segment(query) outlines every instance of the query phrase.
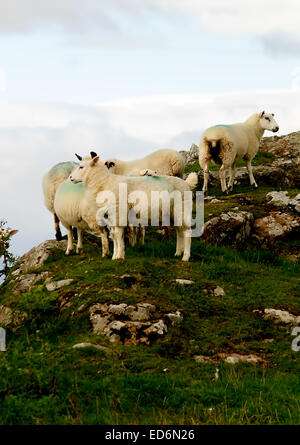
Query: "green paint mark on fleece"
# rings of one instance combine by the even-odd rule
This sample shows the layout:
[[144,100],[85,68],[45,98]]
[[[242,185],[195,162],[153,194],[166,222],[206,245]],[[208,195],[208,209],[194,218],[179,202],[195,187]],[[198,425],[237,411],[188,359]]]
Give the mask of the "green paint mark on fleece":
[[49,171],[50,176],[54,176],[58,175],[62,173],[70,174],[78,163],[69,161],[67,162],[62,162],[57,164],[51,168],[50,173]]
[[70,194],[81,195],[83,196],[85,192],[85,188],[82,182],[78,183],[74,183],[68,178],[59,185],[58,189],[59,193],[63,194],[64,195]]

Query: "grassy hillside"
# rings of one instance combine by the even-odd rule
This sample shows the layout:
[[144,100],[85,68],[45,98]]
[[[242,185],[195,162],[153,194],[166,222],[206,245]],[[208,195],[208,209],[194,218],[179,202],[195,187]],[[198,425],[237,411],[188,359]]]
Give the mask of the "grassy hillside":
[[[14,296],[9,279],[0,289],[0,303],[26,312],[29,316],[19,329],[7,329],[7,351],[0,354],[0,424],[245,424],[277,424],[300,423],[300,354],[291,350],[291,329],[265,320],[253,310],[269,307],[285,309],[299,316],[299,264],[289,261],[284,253],[299,248],[295,240],[286,242],[281,256],[249,246],[243,251],[206,245],[198,239],[192,241],[192,259],[187,265],[174,258],[175,240],[166,241],[164,236],[151,229],[146,233],[146,245],[127,249],[125,262],[101,258],[98,242],[89,237],[83,255],[66,257],[63,252],[57,249],[40,270],[52,272],[52,279],[73,278],[74,282],[69,286],[53,292],[48,292],[43,282],[29,292]],[[182,324],[169,329],[168,335],[151,346],[141,345],[134,346],[112,345],[105,336],[93,334],[87,310],[93,303],[135,303],[141,302],[155,303],[158,313],[180,310],[184,316]],[[255,354],[265,360],[263,365],[216,363],[196,363],[194,355],[203,355],[216,358],[218,353]],[[248,206],[241,204],[239,193],[226,198],[221,204],[207,204],[205,218],[237,205],[242,209]],[[245,188],[239,192],[252,199],[251,210],[260,215],[264,213],[263,198],[269,188],[252,191]],[[106,346],[108,350],[87,349],[75,350],[73,344],[85,342]],[[137,287],[129,288],[120,277],[126,273],[137,278]],[[218,285],[225,289],[225,296],[216,297],[208,291]],[[174,282],[177,277],[193,280],[194,284],[185,287]]]

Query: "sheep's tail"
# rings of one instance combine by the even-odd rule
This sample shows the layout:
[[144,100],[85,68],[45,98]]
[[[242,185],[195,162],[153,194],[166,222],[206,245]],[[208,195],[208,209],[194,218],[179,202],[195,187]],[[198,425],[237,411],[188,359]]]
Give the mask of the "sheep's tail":
[[223,138],[216,139],[212,139],[204,138],[204,141],[203,141],[206,146],[206,152],[213,161],[217,164],[222,165],[226,157],[226,153],[230,152],[232,149],[233,143],[229,140],[227,138],[223,137]]
[[186,181],[192,191],[195,189],[198,183],[198,177],[197,173],[193,172],[187,176]]
[[174,176],[181,177],[182,179],[184,168],[184,162],[182,156],[178,153],[176,157],[174,157],[171,161],[171,165],[172,175],[170,176]]

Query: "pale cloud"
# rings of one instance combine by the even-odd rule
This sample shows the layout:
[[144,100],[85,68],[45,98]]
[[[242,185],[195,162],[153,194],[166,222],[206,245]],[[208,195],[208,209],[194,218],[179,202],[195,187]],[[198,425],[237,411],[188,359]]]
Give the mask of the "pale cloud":
[[96,0],[27,0],[11,0],[8,2],[5,0],[0,0],[0,30],[8,32],[26,32],[47,25],[55,25],[72,32],[81,32],[94,27],[102,27],[109,30],[118,28],[118,22],[116,14],[124,14],[136,16],[140,16],[144,11],[152,8],[152,0],[143,2],[136,0],[111,0],[107,2]]
[[62,161],[73,160],[75,151],[84,154],[92,150],[98,152],[102,158],[115,156],[125,160],[143,156],[159,148],[188,149],[192,143],[198,144],[202,131],[208,126],[219,123],[228,123],[242,121],[255,112],[263,110],[274,112],[280,127],[280,134],[298,130],[300,107],[300,89],[276,91],[255,91],[209,95],[173,95],[133,98],[87,106],[60,104],[38,104],[30,103],[0,104],[0,151],[1,159],[0,172],[1,212],[0,216],[8,220],[10,226],[20,230],[13,240],[13,250],[19,254],[48,238],[53,238],[54,231],[51,215],[44,207],[41,186],[42,175],[54,164]]
[[184,0],[155,0],[156,6],[168,10],[178,11],[183,14],[192,14],[199,19],[200,23],[209,29],[217,33],[232,35],[265,35],[275,32],[288,32],[296,35],[300,35],[299,19],[300,11],[300,4],[298,0],[287,0],[283,2],[280,0],[252,0],[247,2],[238,0],[228,0],[225,2],[222,0]]
[[164,13],[164,17],[173,18],[170,14],[175,13],[198,18],[201,25],[216,33],[236,36],[241,35],[263,36],[274,33],[288,33],[300,36],[299,18],[300,12],[300,4],[298,0],[263,0],[252,0],[247,2],[238,0],[186,0],[111,0],[107,2],[96,0],[21,0],[0,1],[1,14],[0,19],[0,31],[22,32],[31,30],[48,24],[57,25],[69,31],[83,31],[95,27],[102,27],[107,30],[118,30],[121,17],[133,18],[140,21],[146,18],[148,13]]
[[275,32],[261,38],[262,45],[265,50],[267,54],[269,54],[273,56],[284,55],[288,56],[293,55],[300,55],[300,35],[296,36],[289,33],[285,33],[283,32],[279,33]]

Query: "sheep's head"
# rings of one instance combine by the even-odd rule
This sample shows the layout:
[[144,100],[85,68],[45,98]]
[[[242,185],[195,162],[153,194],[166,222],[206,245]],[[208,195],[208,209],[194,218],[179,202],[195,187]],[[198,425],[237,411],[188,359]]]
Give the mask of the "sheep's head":
[[69,177],[72,182],[74,183],[85,182],[92,168],[96,166],[101,164],[102,167],[104,167],[103,163],[99,162],[99,157],[95,152],[91,152],[91,155],[83,158],[83,157],[77,154],[76,155],[76,156],[80,162],[78,166],[73,170]]
[[115,173],[116,160],[114,159],[109,159],[105,161],[105,163],[106,167],[110,170],[111,173]]
[[279,129],[279,127],[277,123],[274,118],[274,114],[268,114],[263,111],[259,114],[260,124],[262,129],[267,130],[274,132],[277,132]]

